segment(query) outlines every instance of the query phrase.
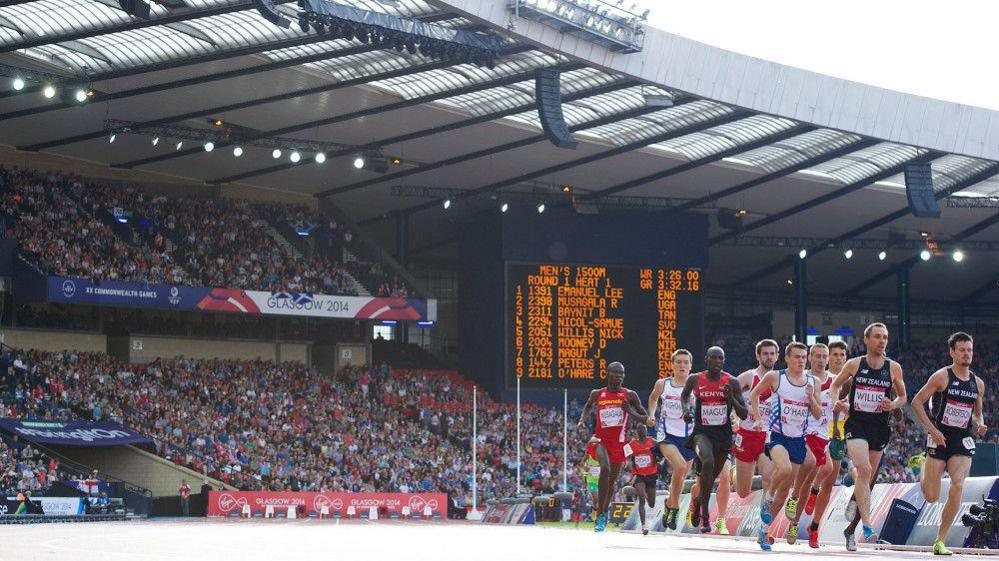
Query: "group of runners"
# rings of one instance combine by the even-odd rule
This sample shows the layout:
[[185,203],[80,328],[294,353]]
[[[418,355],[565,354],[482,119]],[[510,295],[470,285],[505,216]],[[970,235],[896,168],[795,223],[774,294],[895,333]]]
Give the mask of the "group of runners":
[[[786,540],[795,544],[802,512],[812,517],[807,530],[809,547],[818,548],[819,527],[845,458],[855,467],[853,493],[845,511],[849,524],[843,533],[847,550],[857,550],[856,527],[861,526],[863,542],[876,544],[879,540],[871,514],[871,493],[882,456],[891,439],[890,415],[908,403],[902,365],[886,356],[889,332],[883,323],[873,323],[864,330],[865,355],[849,358],[846,343],[790,343],[783,349],[785,368],[777,369],[781,349],[776,341],[767,338],[755,344],[757,366],[736,376],[725,371],[725,351],[717,345],[706,350],[704,371],[692,373],[693,355],[683,348],[672,354],[672,376],[657,380],[644,407],[637,393],[624,387],[625,365],[615,361],[606,367],[607,386],[591,392],[578,424],[583,429],[592,414],[596,414],[596,428],[587,445],[587,473],[594,485],[595,531],[606,529],[607,513],[621,469],[630,457],[643,533],[648,533],[647,508],[655,508],[657,479],[669,477],[669,490],[661,519],[666,530],[677,530],[683,484],[688,473],[696,473],[686,523],[704,533],[712,533],[709,506],[712,489],[718,483],[716,532],[728,535],[725,517],[730,489],[730,466],[734,459],[735,492],[744,499],[752,493],[755,474],[762,480],[761,524],[757,540],[762,549],[769,552],[774,541],[770,526],[782,511],[789,521]],[[944,473],[950,477],[950,485],[933,551],[937,555],[951,555],[943,542],[956,516],[975,449],[975,438],[988,432],[982,415],[983,381],[971,371],[973,338],[960,331],[948,339],[952,363],[936,371],[912,400],[913,411],[927,432],[927,460],[921,471],[920,485],[927,502],[937,502]]]

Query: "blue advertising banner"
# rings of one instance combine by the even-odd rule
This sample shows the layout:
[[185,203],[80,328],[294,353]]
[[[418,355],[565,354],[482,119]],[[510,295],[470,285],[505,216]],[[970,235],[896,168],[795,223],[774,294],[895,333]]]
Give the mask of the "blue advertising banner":
[[153,443],[152,439],[126,427],[110,422],[97,422],[75,421],[64,422],[52,421],[33,421],[5,418],[0,420],[0,429],[19,436],[25,440],[42,444],[82,446],[94,447]]
[[50,302],[113,306],[140,307],[189,311],[204,311],[262,315],[415,321],[436,321],[436,300],[430,299],[325,295],[308,293],[272,292],[222,288],[203,288],[186,286],[112,281],[95,282],[85,279],[50,276],[47,281],[47,297]]

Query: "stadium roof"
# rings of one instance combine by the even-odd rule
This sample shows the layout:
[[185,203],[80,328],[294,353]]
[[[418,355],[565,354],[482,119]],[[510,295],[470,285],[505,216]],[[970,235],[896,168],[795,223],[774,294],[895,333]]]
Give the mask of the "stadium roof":
[[[341,4],[502,38],[505,51],[492,68],[444,61],[409,52],[277,26],[263,18],[250,0],[171,0],[153,4],[150,20],[126,15],[115,0],[0,0],[0,69],[11,77],[23,70],[34,71],[24,89],[0,91],[1,144],[213,183],[240,184],[328,197],[389,241],[392,222],[379,219],[399,210],[423,211],[409,224],[429,255],[453,255],[444,242],[454,238],[455,215],[496,204],[496,199],[567,201],[560,187],[571,184],[576,203],[661,204],[713,214],[745,209],[741,236],[712,222],[712,284],[784,290],[798,247],[780,246],[784,237],[826,240],[841,250],[862,237],[870,241],[848,262],[840,252],[811,246],[810,286],[830,295],[858,286],[865,295],[892,296],[891,266],[912,259],[914,248],[890,249],[884,263],[877,260],[876,241],[902,236],[917,244],[923,230],[947,249],[969,247],[963,265],[940,257],[916,268],[911,283],[914,298],[998,302],[999,252],[974,249],[999,240],[996,208],[944,208],[941,220],[917,219],[908,212],[901,172],[908,161],[932,161],[937,196],[999,196],[999,112],[879,89],[732,53],[654,29],[647,29],[642,53],[621,54],[524,18],[512,23],[506,0],[338,0]],[[580,143],[576,150],[556,149],[544,137],[534,104],[534,71],[559,67],[565,118]],[[381,174],[352,168],[353,156],[376,151],[400,162]],[[232,156],[230,131],[245,139],[243,157]],[[441,191],[463,202],[443,216]],[[67,96],[80,87],[94,92],[83,106]],[[297,21],[297,4],[279,0],[277,9]],[[48,82],[60,91],[49,100],[40,93]],[[200,144],[211,137],[218,149],[208,154]],[[648,105],[649,96],[669,101],[670,107]],[[287,158],[296,147],[305,155],[297,164]],[[330,158],[321,165],[312,158],[320,150]]]

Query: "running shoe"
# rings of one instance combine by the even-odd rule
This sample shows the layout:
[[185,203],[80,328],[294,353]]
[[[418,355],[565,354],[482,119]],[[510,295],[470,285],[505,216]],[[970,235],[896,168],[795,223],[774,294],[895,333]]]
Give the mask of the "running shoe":
[[764,500],[761,505],[760,510],[760,516],[762,523],[768,526],[772,521],[772,518],[769,507],[773,502],[769,500]]
[[819,534],[818,530],[812,530],[810,526],[808,529],[808,540],[809,547],[814,549],[818,549],[819,545],[818,540]]
[[805,507],[805,514],[810,516],[814,514],[814,509],[817,498],[818,490],[813,488],[812,488],[809,494]]
[[933,551],[934,555],[939,555],[948,556],[953,555],[953,552],[947,548],[942,540],[937,540],[933,546]]
[[785,515],[789,521],[793,521],[797,513],[798,501],[793,498],[788,498],[785,509]]
[[594,529],[597,532],[602,532],[605,530],[607,522],[607,515],[604,513],[600,513],[597,517],[595,522]]
[[867,526],[863,526],[864,543],[879,543],[879,538],[878,533],[872,528]]
[[758,535],[758,543],[762,551],[771,551],[772,549],[768,537],[767,533],[767,529],[765,526],[761,526]]
[[798,525],[792,522],[789,526],[786,533],[786,537],[788,545],[792,545],[796,543],[798,532]]
[[649,529],[648,523],[643,523],[641,528],[643,536],[644,535],[648,535]]
[[858,505],[856,501],[855,496],[851,496],[849,501],[844,510],[844,514],[845,518],[848,522],[852,522],[856,515],[858,510]]
[[712,532],[712,528],[709,520],[705,519],[702,526],[700,530],[702,534],[709,534]]
[[687,522],[689,527],[694,528],[700,525],[701,519],[701,514],[699,510],[695,508],[695,510],[688,510],[688,515]]
[[727,525],[727,519],[720,517],[715,521],[715,527],[719,535],[730,535]]
[[665,527],[671,530],[677,530],[677,521],[679,509],[667,508],[666,519],[664,523]]
[[846,540],[846,547],[847,551],[857,551],[857,547],[856,538],[853,532],[847,531],[849,530],[844,530],[844,536]]

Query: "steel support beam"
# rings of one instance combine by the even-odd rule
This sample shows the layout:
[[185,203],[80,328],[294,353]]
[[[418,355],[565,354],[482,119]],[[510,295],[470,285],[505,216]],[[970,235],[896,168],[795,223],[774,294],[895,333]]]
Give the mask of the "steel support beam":
[[940,153],[932,151],[926,154],[911,159],[858,181],[846,185],[838,189],[746,225],[740,232],[728,232],[710,239],[709,244],[714,245],[737,236],[742,233],[752,231],[800,213],[820,206],[825,203],[847,195],[902,172],[906,164],[915,161],[925,161],[941,157]]
[[[745,117],[747,112],[739,110],[729,114],[701,123],[692,124],[670,132],[654,136],[650,138],[628,144],[603,152],[580,158],[496,182],[463,192],[454,199],[458,200],[473,197],[522,183],[534,180],[544,176],[609,158],[643,148],[655,144],[697,132],[726,123],[735,121]],[[399,212],[415,213],[438,205],[438,201],[431,201],[405,209]],[[543,139],[548,137],[541,134]]]
[[898,333],[899,345],[902,350],[908,349],[911,345],[910,290],[910,267],[904,267],[897,270],[897,286],[896,297],[899,334]]
[[999,290],[999,276],[994,277],[979,287],[965,295],[960,301],[965,306],[974,304],[989,294],[994,290]]
[[[479,116],[451,123],[400,135],[343,150],[327,153],[327,161],[333,158],[354,154],[360,151],[377,150],[387,146],[430,136],[496,120],[528,111],[537,107],[533,102],[497,112]],[[287,162],[207,181],[212,184],[234,182],[262,175],[284,171],[296,167],[307,165],[314,165],[313,161],[303,162],[296,165]],[[635,82],[623,81],[577,92],[562,98],[563,103],[574,101],[634,86]]]
[[[841,294],[845,296],[849,295],[856,294],[873,286],[892,276],[899,268],[906,267],[910,267],[918,263],[920,260],[918,256],[913,256],[898,264],[894,265],[888,269],[872,276],[844,290]],[[999,223],[999,213],[996,214],[984,220],[979,222],[951,237],[951,241],[960,241],[975,235]]]
[[794,314],[795,322],[795,331],[796,341],[804,343],[807,341],[808,317],[808,305],[807,301],[808,297],[807,284],[807,259],[798,258],[795,263],[795,275],[794,279],[795,297],[795,310]]
[[[807,248],[811,257],[828,249],[829,244],[836,245],[850,240],[909,215],[911,211],[910,207],[902,208],[826,241],[823,245]],[[949,187],[936,192],[934,197],[939,200],[990,178],[999,173],[999,162],[984,170]],[[740,286],[776,273],[789,266],[794,257],[790,256],[774,264],[755,271],[735,281],[731,285]]]
[[[546,134],[538,134],[515,141],[434,162],[427,163],[416,167],[356,182],[346,185],[321,191],[315,195],[321,198],[344,193],[381,183],[398,179],[425,172],[430,171],[519,148],[543,141],[547,139]],[[659,108],[642,107],[624,114],[611,115],[585,122],[570,128],[573,132],[604,125],[624,119],[637,116],[658,110]],[[677,103],[687,103],[695,100],[692,98],[679,101]]]
[[584,196],[584,200],[598,200],[602,197],[613,195],[643,185],[689,171],[702,166],[742,153],[752,150],[808,132],[817,128],[810,125],[799,125],[787,130],[747,144],[739,146],[687,162],[659,172],[625,182]]

